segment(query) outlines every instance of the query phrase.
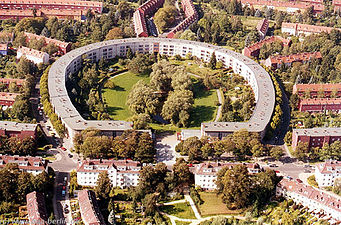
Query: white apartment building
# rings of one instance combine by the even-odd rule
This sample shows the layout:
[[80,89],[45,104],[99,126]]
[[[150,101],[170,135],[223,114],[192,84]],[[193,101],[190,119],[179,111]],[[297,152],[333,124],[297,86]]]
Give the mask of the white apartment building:
[[320,219],[327,219],[330,223],[334,223],[341,220],[341,200],[336,198],[310,186],[307,186],[302,183],[299,183],[294,180],[284,179],[277,185],[276,191],[276,195],[281,196],[292,199],[296,204],[302,204],[303,206],[308,208],[310,212]]
[[108,160],[96,159],[90,160],[88,159],[83,161],[78,165],[77,172],[77,181],[79,185],[86,186],[96,186],[97,181],[98,177],[101,172],[106,171],[114,187],[118,187],[125,188],[131,186],[137,186],[138,184],[141,167],[140,163],[135,161],[127,160]]
[[47,163],[44,159],[40,157],[23,156],[13,155],[15,156],[4,155],[0,154],[0,169],[4,168],[6,165],[10,163],[17,164],[20,170],[23,171],[30,173],[34,175],[37,175],[47,170]]
[[41,63],[45,64],[49,62],[49,54],[44,52],[43,52],[33,49],[21,46],[21,47],[18,48],[17,53],[17,59],[19,59],[24,56],[25,57],[29,60],[35,63],[35,64],[39,64]]
[[334,184],[335,179],[340,178],[341,178],[341,161],[334,161],[330,160],[323,163],[319,164],[315,167],[315,177],[317,184],[318,182],[319,187],[333,186]]
[[[213,190],[217,188],[216,184],[217,176],[218,171],[223,168],[226,167],[232,168],[234,166],[238,164],[239,163],[229,163],[209,162],[205,162],[200,164],[195,165],[194,170],[195,185],[208,190]],[[249,173],[256,173],[260,172],[260,166],[257,164],[245,164],[248,168]]]

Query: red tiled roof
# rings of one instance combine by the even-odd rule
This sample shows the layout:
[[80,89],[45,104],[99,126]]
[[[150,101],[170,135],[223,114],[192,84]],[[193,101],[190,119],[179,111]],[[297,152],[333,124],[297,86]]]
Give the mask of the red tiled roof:
[[322,3],[318,2],[314,3],[313,1],[306,2],[302,1],[289,1],[269,0],[241,0],[242,4],[247,5],[267,6],[269,6],[278,7],[279,9],[284,8],[297,8],[302,10],[312,6],[315,12],[320,12],[324,10],[324,6],[322,1]]
[[[317,168],[321,174],[328,174],[332,173],[336,171],[339,171],[341,174],[341,161],[335,161],[329,160],[325,162],[317,165]],[[336,170],[337,169],[339,170]]]
[[272,43],[276,41],[280,41],[281,42],[285,45],[289,45],[291,41],[287,39],[283,38],[279,36],[272,36],[268,38],[258,42],[254,43],[254,44],[244,48],[247,49],[251,52],[255,51],[261,48],[264,44],[268,43]]
[[13,93],[5,92],[0,92],[0,100],[5,101],[12,101],[14,102],[16,97],[21,94],[17,93]]
[[341,200],[338,199],[321,191],[310,186],[307,186],[302,183],[299,183],[293,180],[286,179],[282,179],[278,185],[278,186],[287,191],[296,193],[303,196],[307,198],[315,201],[319,203],[337,211],[341,213]]
[[0,0],[0,4],[5,4],[3,5],[10,4],[19,4],[17,5],[26,4],[45,5],[61,5],[80,6],[99,7],[103,7],[103,3],[98,1],[92,1],[72,0]]
[[293,94],[297,93],[298,92],[313,91],[317,92],[321,90],[326,91],[336,91],[340,92],[341,90],[341,83],[337,83],[333,84],[329,83],[330,84],[295,84],[293,87]]
[[45,200],[43,194],[36,192],[32,192],[26,195],[27,206],[28,218],[30,222],[30,225],[43,225],[48,224],[47,221],[47,215],[45,205]]
[[42,58],[46,55],[48,55],[47,53],[33,49],[22,46],[20,46],[17,51],[18,53],[22,53],[24,55],[34,56],[35,57]]
[[260,20],[257,25],[256,28],[258,31],[265,35],[267,32],[269,24],[269,21],[268,20],[264,18],[265,19]]
[[84,224],[89,225],[105,225],[105,222],[103,217],[97,204],[96,196],[95,196],[94,192],[86,189],[79,192],[78,193],[78,198],[80,211]]
[[275,56],[271,56],[269,57],[271,62],[271,64],[275,64],[290,63],[303,61],[304,62],[311,60],[312,58],[321,59],[322,57],[321,53],[319,52],[312,52],[314,53],[304,52],[306,53],[301,53],[285,56],[279,55]]
[[[231,168],[237,165],[242,165],[241,163],[229,163],[211,162],[203,162],[205,163],[197,164],[195,167],[194,174],[197,174],[214,175],[221,169],[225,167]],[[243,165],[246,165],[249,170],[254,169],[260,170],[260,166],[256,163],[248,163]]]
[[17,156],[1,155],[0,153],[0,168],[3,168],[7,165],[5,164],[13,163],[18,164],[19,169],[24,170],[33,170],[42,171],[46,169],[47,163],[47,162],[40,157],[22,156]]
[[[117,173],[140,173],[139,169],[141,168],[141,164],[139,162],[130,160],[110,160],[94,159],[90,160],[88,159],[83,161],[79,166],[78,164],[77,172],[90,172],[88,171],[95,172],[102,172],[112,167],[116,168],[118,170]],[[92,166],[92,169],[90,169],[84,168],[87,166]],[[100,170],[99,166],[102,167]],[[121,170],[119,169],[122,168]]]
[[22,86],[24,84],[25,80],[26,79],[22,79],[6,78],[0,78],[0,83],[5,84],[15,83],[20,86]]
[[300,105],[337,105],[335,104],[340,105],[341,103],[341,98],[311,98],[309,99],[304,99],[300,100]]
[[28,9],[17,10],[15,9],[0,9],[0,16],[4,16],[21,17],[34,17],[34,16],[40,17],[45,16],[79,16],[83,15],[83,11],[81,10],[67,10],[59,9],[61,10],[53,9],[45,9],[37,10],[35,15],[34,14],[32,10]]
[[334,29],[339,30],[341,31],[341,29],[337,28],[322,26],[312,25],[297,23],[282,23],[282,29],[285,28],[291,29],[295,29],[296,31],[310,33],[320,33],[324,32],[329,33]]
[[70,43],[64,42],[56,39],[48,38],[44,36],[38,35],[31,33],[25,32],[26,37],[30,40],[33,39],[38,39],[36,40],[44,39],[45,43],[47,44],[52,43],[56,45],[58,47],[66,48]]

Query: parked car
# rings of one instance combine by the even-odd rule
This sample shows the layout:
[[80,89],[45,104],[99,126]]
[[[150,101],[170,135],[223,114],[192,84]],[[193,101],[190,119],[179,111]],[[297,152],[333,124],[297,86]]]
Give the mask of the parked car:
[[303,183],[303,181],[299,179],[297,179],[295,180],[299,183]]
[[64,198],[66,193],[65,190],[62,190],[62,195]]
[[64,151],[68,150],[64,147],[62,147],[60,148]]

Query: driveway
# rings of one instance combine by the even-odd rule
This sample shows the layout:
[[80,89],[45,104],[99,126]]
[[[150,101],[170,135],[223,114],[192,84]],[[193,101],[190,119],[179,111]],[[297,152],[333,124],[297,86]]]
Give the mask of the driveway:
[[156,152],[157,162],[162,162],[166,164],[167,166],[171,166],[176,163],[176,158],[181,156],[177,153],[175,151],[175,147],[179,142],[177,139],[176,134],[174,134],[164,133],[157,136],[156,141]]

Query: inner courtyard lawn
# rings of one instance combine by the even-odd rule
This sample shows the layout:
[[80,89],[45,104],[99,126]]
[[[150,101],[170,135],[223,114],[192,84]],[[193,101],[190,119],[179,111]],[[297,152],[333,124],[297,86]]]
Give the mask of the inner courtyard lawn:
[[167,214],[175,216],[179,218],[190,219],[196,219],[195,215],[191,207],[188,202],[184,202],[186,203],[177,203],[177,204],[161,206],[160,209],[160,211],[167,213]]
[[128,71],[124,73],[114,76],[116,77],[111,78],[115,85],[115,88],[111,89],[107,88],[103,88],[102,91],[103,100],[107,105],[107,110],[110,115],[115,120],[124,120],[128,119],[132,115],[126,104],[127,97],[133,86],[135,84],[140,80],[144,80],[148,84],[150,79],[148,74],[146,75],[137,75]]
[[214,192],[200,192],[200,197],[205,202],[198,207],[202,216],[208,216],[224,214],[239,214],[243,211],[241,210],[229,210],[223,202],[221,195],[218,195]]
[[[149,75],[137,75],[130,72],[124,72],[124,73],[117,75],[111,79],[115,85],[115,88],[112,89],[108,88],[103,88],[102,91],[103,100],[107,105],[107,110],[111,117],[115,120],[127,120],[132,114],[126,104],[127,97],[133,86],[135,84],[140,80],[142,80],[146,83],[149,83],[150,80]],[[194,129],[199,129],[202,122],[208,122],[214,120],[217,112],[217,108],[216,104],[218,100],[216,90],[206,90],[206,89],[197,78],[192,78],[194,99],[193,109],[191,113],[190,122],[189,128]],[[178,128],[170,124],[169,125],[151,124],[151,127],[157,130],[169,130],[178,131]]]

